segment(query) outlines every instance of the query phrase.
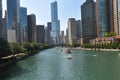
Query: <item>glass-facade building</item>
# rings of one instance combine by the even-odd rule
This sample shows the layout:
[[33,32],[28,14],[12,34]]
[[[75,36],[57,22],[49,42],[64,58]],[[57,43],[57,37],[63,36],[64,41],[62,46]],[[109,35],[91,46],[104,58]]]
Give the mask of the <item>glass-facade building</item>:
[[7,21],[8,28],[7,26],[8,30],[15,30],[16,32],[16,42],[20,42],[20,27],[19,14],[20,1],[18,0],[7,0],[7,8],[8,16],[7,14],[8,18],[7,16],[8,21],[7,19],[8,23]]
[[51,4],[51,17],[52,27],[51,36],[52,40],[52,44],[56,44],[54,45],[59,44],[60,44],[60,21],[58,19],[58,14],[57,5],[57,1],[56,1],[52,3]]
[[97,20],[98,26],[98,33],[99,37],[104,37],[105,32],[110,32],[111,31],[111,27],[110,18],[111,20],[110,11],[110,1],[106,0],[97,0],[97,8],[98,12],[97,10],[98,16],[97,15],[98,19],[98,22]]
[[28,35],[27,37],[28,34],[27,33],[27,8],[23,7],[20,7],[20,21],[21,33],[21,42],[27,42]]

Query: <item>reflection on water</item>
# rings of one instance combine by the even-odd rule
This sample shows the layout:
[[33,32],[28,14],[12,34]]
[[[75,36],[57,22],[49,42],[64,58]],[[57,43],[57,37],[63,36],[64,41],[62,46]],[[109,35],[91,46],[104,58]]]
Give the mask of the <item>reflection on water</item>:
[[[67,56],[64,52],[60,51],[60,48],[54,48],[52,49],[51,49],[40,52],[40,54],[38,54],[16,63],[4,68],[5,69],[0,70],[0,80],[120,80],[120,56],[116,55],[119,53],[117,52],[109,52],[91,51],[85,51],[73,50],[72,53],[73,51],[72,57],[74,57],[70,60],[65,57]],[[96,57],[92,55],[97,55],[97,57]]]

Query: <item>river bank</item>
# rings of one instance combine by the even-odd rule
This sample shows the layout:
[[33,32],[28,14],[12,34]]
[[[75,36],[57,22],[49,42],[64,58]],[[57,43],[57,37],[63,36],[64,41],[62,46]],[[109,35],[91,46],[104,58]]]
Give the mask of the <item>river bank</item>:
[[[17,56],[13,58],[7,59],[2,59],[1,57],[0,62],[0,69],[9,65],[17,62],[28,58],[29,57],[35,55],[44,50],[46,50],[52,48],[51,46],[50,48],[42,49],[33,53],[29,53],[29,55],[27,52],[27,54],[20,57]],[[15,56],[15,55],[14,54],[14,56]]]
[[120,52],[120,49],[104,49],[98,48],[100,49],[96,48],[97,49],[93,48],[85,48],[75,47],[77,48],[73,48],[71,49],[78,50],[83,50],[96,51],[111,51],[116,52]]

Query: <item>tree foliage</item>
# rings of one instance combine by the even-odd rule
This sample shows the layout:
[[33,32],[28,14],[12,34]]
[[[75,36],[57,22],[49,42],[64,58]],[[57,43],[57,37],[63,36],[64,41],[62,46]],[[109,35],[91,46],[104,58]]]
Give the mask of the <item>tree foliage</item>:
[[106,32],[104,35],[104,37],[109,37],[116,36],[116,33],[114,32]]
[[11,50],[8,42],[5,40],[1,38],[0,39],[0,57],[6,56],[11,54]]

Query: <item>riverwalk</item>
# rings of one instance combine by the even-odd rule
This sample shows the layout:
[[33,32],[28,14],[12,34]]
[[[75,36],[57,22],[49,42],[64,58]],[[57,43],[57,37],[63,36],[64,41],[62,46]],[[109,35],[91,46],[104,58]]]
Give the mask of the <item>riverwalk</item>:
[[100,49],[96,48],[97,49],[93,48],[85,48],[75,47],[77,48],[73,48],[71,49],[78,50],[87,50],[92,51],[90,50],[99,51],[111,51],[116,52],[120,52],[120,49],[104,49],[98,48]]

